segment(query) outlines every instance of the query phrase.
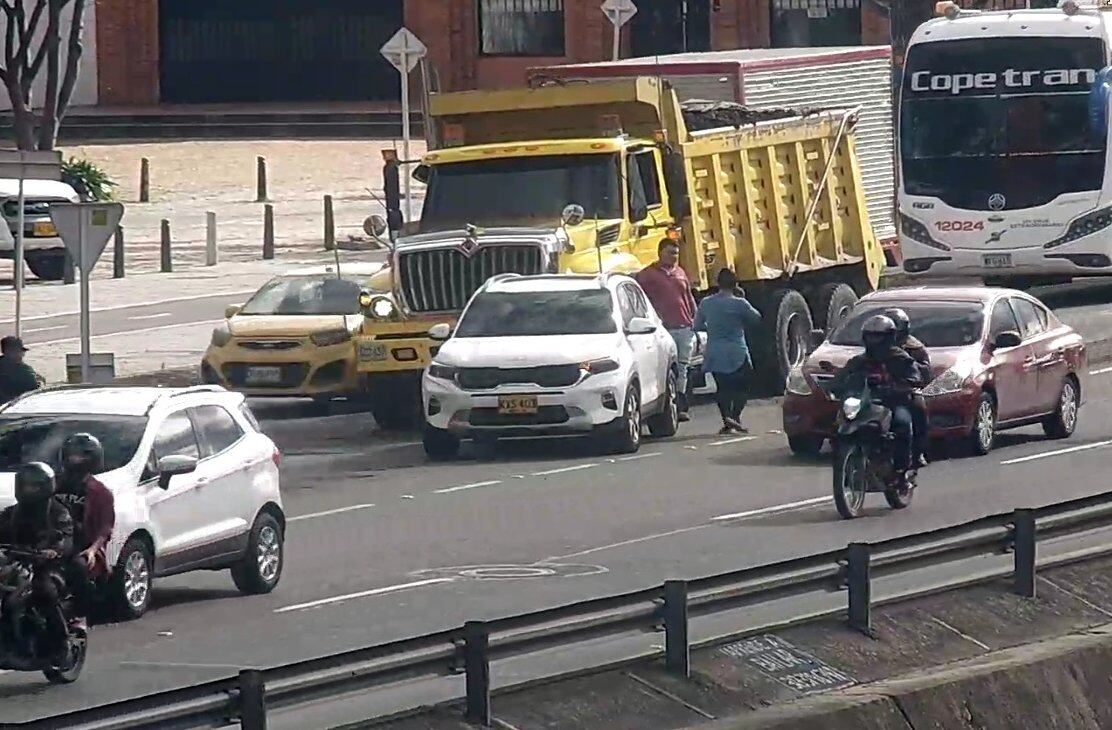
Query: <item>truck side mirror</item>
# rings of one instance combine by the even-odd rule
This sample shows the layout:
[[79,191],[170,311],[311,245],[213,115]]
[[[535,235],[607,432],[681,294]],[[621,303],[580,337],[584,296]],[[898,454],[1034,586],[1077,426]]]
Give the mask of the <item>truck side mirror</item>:
[[430,177],[431,169],[428,165],[420,164],[414,170],[412,174],[413,179],[423,184],[427,184]]
[[380,239],[388,230],[388,226],[386,220],[380,215],[374,214],[365,219],[363,226],[364,232],[375,239]]
[[576,226],[583,222],[585,218],[585,211],[583,206],[574,203],[566,206],[561,213],[561,222],[566,226]]

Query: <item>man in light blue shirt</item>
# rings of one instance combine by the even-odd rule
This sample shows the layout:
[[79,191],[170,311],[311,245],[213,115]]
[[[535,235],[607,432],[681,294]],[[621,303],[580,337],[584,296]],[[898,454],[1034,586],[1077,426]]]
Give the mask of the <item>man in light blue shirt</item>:
[[704,370],[712,374],[716,385],[716,398],[723,424],[721,434],[749,432],[740,423],[741,414],[747,402],[747,379],[753,366],[746,336],[746,329],[761,325],[761,315],[737,290],[738,280],[730,269],[722,269],[717,276],[718,292],[705,298],[700,303],[695,317],[694,330],[707,332],[708,337],[704,357]]

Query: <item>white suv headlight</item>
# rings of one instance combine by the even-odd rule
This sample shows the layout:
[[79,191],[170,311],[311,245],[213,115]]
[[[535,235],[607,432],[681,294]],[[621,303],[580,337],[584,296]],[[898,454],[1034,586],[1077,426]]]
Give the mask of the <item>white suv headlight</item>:
[[801,396],[808,396],[812,394],[812,389],[805,376],[801,367],[797,366],[792,368],[788,375],[785,388],[788,393]]

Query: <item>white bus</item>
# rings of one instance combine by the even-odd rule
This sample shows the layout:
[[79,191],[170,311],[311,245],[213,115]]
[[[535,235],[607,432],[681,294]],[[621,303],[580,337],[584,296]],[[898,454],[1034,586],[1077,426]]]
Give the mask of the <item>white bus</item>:
[[1065,282],[1079,276],[1112,275],[1112,167],[1108,163],[1108,128],[1109,30],[1112,8],[1066,0],[1057,9],[980,12],[962,11],[954,3],[938,3],[941,16],[921,25],[912,36],[905,59],[900,100],[898,227],[904,271],[917,277],[982,277],[987,283],[1015,286]]

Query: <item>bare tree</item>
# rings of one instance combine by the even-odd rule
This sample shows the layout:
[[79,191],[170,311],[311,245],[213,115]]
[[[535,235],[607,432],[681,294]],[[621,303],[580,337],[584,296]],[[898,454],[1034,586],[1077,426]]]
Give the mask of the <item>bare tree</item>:
[[[69,107],[77,80],[83,50],[82,37],[84,14],[87,0],[0,0],[0,10],[5,24],[3,61],[0,70],[0,80],[7,90],[14,118],[15,142],[20,150],[52,150],[55,145],[60,123]],[[45,91],[41,100],[32,99],[34,84],[45,70]],[[63,59],[63,19],[69,18],[69,30]]]

